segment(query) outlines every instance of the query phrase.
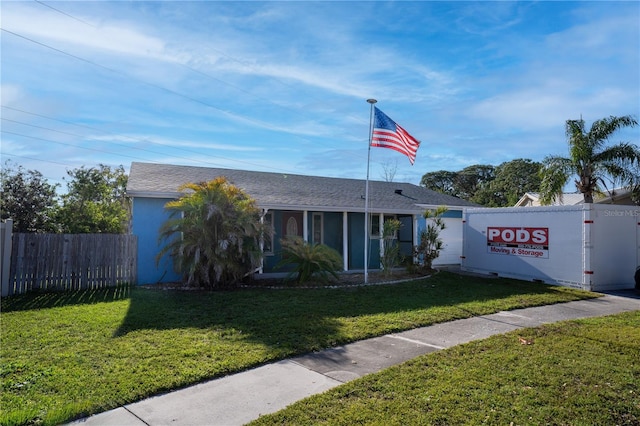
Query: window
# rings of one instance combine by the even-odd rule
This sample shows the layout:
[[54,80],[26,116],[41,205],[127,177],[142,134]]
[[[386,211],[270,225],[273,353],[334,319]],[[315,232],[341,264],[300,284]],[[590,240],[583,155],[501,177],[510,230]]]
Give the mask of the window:
[[288,237],[293,237],[298,236],[298,225],[297,221],[295,217],[291,216],[292,217],[289,217],[286,223],[286,234],[284,234]]
[[375,239],[381,238],[380,237],[380,223],[379,218],[380,218],[379,214],[371,214],[369,221],[370,231],[370,238]]
[[273,240],[274,236],[273,223],[273,213],[269,212],[263,216],[263,222],[266,229],[265,238],[263,238],[263,253],[269,255],[273,255]]
[[[381,238],[381,233],[382,235],[383,230],[380,225],[380,214],[372,214],[370,218],[370,239],[377,239]],[[396,215],[384,215],[384,220],[385,222],[392,219],[396,219]],[[391,238],[396,239],[397,237],[397,233]]]
[[313,244],[323,244],[323,217],[322,213],[313,213],[312,218],[312,240]]

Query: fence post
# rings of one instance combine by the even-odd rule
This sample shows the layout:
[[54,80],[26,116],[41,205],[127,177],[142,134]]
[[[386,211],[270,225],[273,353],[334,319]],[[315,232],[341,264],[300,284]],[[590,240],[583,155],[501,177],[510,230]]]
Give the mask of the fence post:
[[9,295],[9,281],[11,260],[12,236],[13,219],[8,219],[0,223],[0,243],[2,250],[0,257],[1,296],[1,297],[5,297]]

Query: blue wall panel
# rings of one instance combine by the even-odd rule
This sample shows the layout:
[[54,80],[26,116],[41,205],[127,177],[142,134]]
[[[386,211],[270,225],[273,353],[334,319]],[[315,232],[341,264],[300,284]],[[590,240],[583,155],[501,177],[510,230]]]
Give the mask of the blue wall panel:
[[156,256],[161,249],[158,239],[160,226],[170,217],[164,209],[164,205],[171,200],[167,199],[139,198],[134,198],[133,203],[132,226],[132,233],[138,237],[138,284],[152,284],[160,282],[165,282],[180,281],[181,277],[173,269],[172,261],[168,255],[163,257],[156,266]]

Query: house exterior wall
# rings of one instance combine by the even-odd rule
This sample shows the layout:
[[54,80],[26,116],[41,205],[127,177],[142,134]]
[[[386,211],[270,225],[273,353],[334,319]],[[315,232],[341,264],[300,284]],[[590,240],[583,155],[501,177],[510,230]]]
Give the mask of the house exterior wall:
[[[314,214],[322,216],[323,243],[337,251],[344,257],[344,247],[347,246],[347,270],[364,270],[364,213],[346,213],[347,241],[345,245],[344,218],[345,214],[341,212],[296,211],[268,210],[271,215],[274,234],[271,253],[264,255],[262,273],[287,273],[287,267],[276,268],[281,258],[281,238],[286,235],[286,221],[291,217],[296,217],[298,221],[298,235],[306,234],[311,241],[313,237],[313,224]],[[158,240],[160,226],[170,217],[163,207],[172,199],[158,198],[134,197],[132,211],[132,233],[138,236],[138,284],[179,281],[182,277],[174,271],[171,258],[166,254],[156,265],[156,256],[163,246]],[[461,251],[461,230],[462,212],[452,210],[445,213],[445,220],[448,224],[443,234],[445,241],[445,248],[434,264],[444,264],[459,263]],[[410,257],[413,249],[413,237],[417,232],[416,227],[424,230],[425,222],[421,215],[396,215],[403,225],[397,237],[402,254]],[[380,238],[372,234],[369,239],[369,257],[368,270],[380,269]]]
[[169,214],[165,211],[164,206],[171,199],[141,198],[134,198],[132,204],[132,233],[138,237],[138,258],[137,262],[138,272],[138,284],[151,284],[161,282],[165,282],[180,281],[180,276],[173,269],[172,261],[168,255],[164,256],[157,265],[156,262],[156,257],[163,246],[158,242],[159,230],[163,223],[169,218]]

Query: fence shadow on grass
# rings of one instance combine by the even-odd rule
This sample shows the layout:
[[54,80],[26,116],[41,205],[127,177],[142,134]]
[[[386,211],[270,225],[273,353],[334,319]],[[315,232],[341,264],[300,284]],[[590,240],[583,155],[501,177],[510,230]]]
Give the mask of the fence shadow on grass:
[[116,301],[127,299],[131,296],[131,287],[127,285],[113,287],[75,291],[40,292],[36,291],[24,294],[7,297],[2,299],[1,306],[2,312],[20,311],[45,309],[73,305],[91,304]]

